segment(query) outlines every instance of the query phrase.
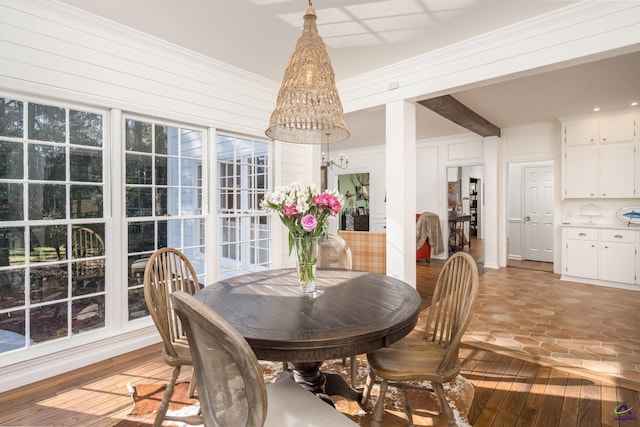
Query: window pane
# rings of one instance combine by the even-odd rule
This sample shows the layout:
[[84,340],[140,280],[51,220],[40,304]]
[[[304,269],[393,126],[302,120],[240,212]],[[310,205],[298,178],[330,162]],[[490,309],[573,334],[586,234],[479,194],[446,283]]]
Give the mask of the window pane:
[[68,332],[67,316],[67,302],[63,302],[30,309],[31,311],[31,335],[33,340],[38,343],[50,340],[57,338],[66,337]]
[[148,216],[152,215],[152,187],[147,187],[143,188],[126,188],[126,207],[127,217],[135,217]]
[[131,253],[150,251],[155,251],[155,230],[153,222],[131,222],[128,227],[128,252]]
[[96,259],[98,260],[84,261],[77,261],[72,264],[72,296],[87,295],[105,291],[105,259]]
[[29,103],[28,110],[28,139],[64,143],[66,140],[66,110],[63,108],[38,104]]
[[127,184],[145,184],[147,185],[152,184],[152,175],[153,171],[152,162],[152,157],[147,155],[142,155],[126,154],[126,180]]
[[29,184],[29,220],[52,219],[66,219],[65,189],[65,185],[39,184]]
[[9,227],[7,228],[0,228],[0,266],[4,267],[12,265],[25,265],[25,227]]
[[181,129],[181,155],[185,157],[202,158],[202,143],[203,137],[202,132],[186,129]]
[[185,247],[195,246],[199,246],[201,243],[201,238],[200,234],[202,227],[204,223],[204,219],[193,219],[189,220],[184,220],[183,241]]
[[31,227],[30,232],[30,243],[31,247],[30,260],[33,263],[57,261],[67,259],[66,247],[67,241],[67,227],[64,225],[54,225],[50,226],[41,226]]
[[183,189],[181,192],[182,199],[181,200],[181,215],[192,215],[201,213],[202,207],[199,203],[201,202],[201,198],[199,196],[199,189]]
[[6,98],[0,98],[0,136],[20,138],[24,138],[23,113],[24,106],[23,102]]
[[22,310],[0,314],[0,327],[3,331],[3,337],[0,341],[0,353],[25,347],[26,346],[25,327],[25,312]]
[[147,310],[146,302],[145,301],[143,288],[138,288],[136,289],[129,289],[128,294],[129,320],[130,320],[146,316],[149,314]]
[[24,196],[23,192],[24,184],[0,183],[0,221],[16,221],[24,219]]
[[94,296],[94,297],[78,299],[72,301],[72,311],[73,315],[72,322],[72,330],[74,334],[80,333],[86,331],[95,329],[104,326],[104,312],[105,300],[104,296]]
[[91,182],[102,182],[103,178],[102,151],[86,149],[71,148],[70,153],[70,181]]
[[167,126],[157,125],[155,126],[156,154],[168,154]]
[[30,303],[37,303],[62,299],[67,298],[67,293],[68,273],[66,268],[66,264],[57,264],[38,267],[32,267],[30,271]]
[[97,114],[79,111],[71,110],[69,119],[70,131],[70,143],[74,144],[99,147],[103,145],[103,117],[101,114]]
[[97,257],[105,255],[105,241],[104,224],[89,224],[85,225],[81,225],[73,226],[72,231],[72,259]]
[[21,143],[5,141],[0,141],[0,179],[22,179],[24,175],[23,154],[23,144]]
[[173,215],[179,215],[179,198],[180,190],[177,188],[158,188],[156,195],[156,216]]
[[132,120],[126,120],[126,127],[125,142],[126,150],[151,153],[152,129],[151,124]]
[[167,166],[168,161],[167,157],[161,157],[157,156],[155,160],[155,173],[156,171],[155,181],[156,185],[167,185],[168,165]]
[[199,168],[203,162],[200,160],[184,159],[181,163],[181,185],[186,186],[194,186],[198,185],[199,172]]
[[70,185],[70,202],[71,218],[99,218],[103,216],[103,186],[74,185]]
[[65,148],[60,146],[41,145],[35,144],[30,144],[28,148],[29,175],[29,179],[33,180],[66,181],[66,155]]
[[[0,295],[3,295],[0,299],[0,309],[5,309],[13,307],[17,307],[25,304],[25,269],[16,269],[14,270],[10,270],[0,271]],[[0,329],[5,329],[1,324]]]

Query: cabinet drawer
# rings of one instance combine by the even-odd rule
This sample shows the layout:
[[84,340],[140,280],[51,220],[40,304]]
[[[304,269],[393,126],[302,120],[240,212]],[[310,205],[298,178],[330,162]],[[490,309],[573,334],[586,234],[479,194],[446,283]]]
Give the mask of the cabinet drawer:
[[584,240],[598,240],[598,229],[582,228],[567,228],[567,239]]
[[636,243],[636,230],[602,229],[601,232],[601,240],[604,242]]

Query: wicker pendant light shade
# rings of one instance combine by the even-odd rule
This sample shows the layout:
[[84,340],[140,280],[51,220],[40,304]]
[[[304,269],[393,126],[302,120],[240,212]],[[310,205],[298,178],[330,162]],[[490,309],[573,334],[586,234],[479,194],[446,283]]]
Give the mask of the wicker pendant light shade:
[[309,144],[333,143],[341,141],[349,137],[349,131],[345,122],[343,110],[335,82],[335,75],[324,43],[317,30],[315,11],[310,4],[305,13],[303,32],[290,58],[270,121],[268,128],[265,132],[270,138],[286,142]]

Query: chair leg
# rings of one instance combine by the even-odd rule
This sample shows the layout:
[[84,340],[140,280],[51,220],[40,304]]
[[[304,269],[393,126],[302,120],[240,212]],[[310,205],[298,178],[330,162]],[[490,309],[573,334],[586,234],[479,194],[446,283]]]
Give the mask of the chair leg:
[[350,361],[350,375],[351,387],[355,389],[356,387],[357,367],[357,359],[356,355],[352,355]]
[[188,395],[190,398],[194,398],[195,394],[196,384],[196,379],[195,372],[193,372],[191,377]]
[[388,381],[383,379],[380,386],[380,394],[377,402],[374,408],[373,413],[373,417],[371,427],[381,427],[382,418],[384,410],[384,400],[388,387]]
[[445,392],[442,384],[440,383],[433,382],[432,385],[437,397],[440,404],[440,408],[442,413],[444,417],[447,422],[448,426],[455,427],[456,425],[455,419],[452,410],[447,401],[445,396]]
[[361,400],[361,405],[365,405],[368,399],[371,392],[371,390],[375,382],[375,376],[376,376],[374,372],[370,370],[368,374],[366,379],[362,397]]
[[413,416],[412,418],[413,409],[410,402],[408,398],[407,389],[404,385],[401,387],[403,399],[405,415],[406,415],[409,422],[409,427],[414,427]]
[[179,375],[181,370],[181,366],[175,366],[170,381],[167,386],[154,421],[153,426],[156,427],[161,427],[163,421],[167,412],[169,403],[171,399],[174,392],[175,384]]

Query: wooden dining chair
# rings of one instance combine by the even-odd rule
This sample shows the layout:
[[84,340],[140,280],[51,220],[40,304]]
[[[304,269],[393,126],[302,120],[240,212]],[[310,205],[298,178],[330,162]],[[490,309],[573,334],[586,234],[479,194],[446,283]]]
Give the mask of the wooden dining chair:
[[175,292],[170,298],[181,321],[190,343],[202,418],[205,426],[230,427],[253,427],[270,426],[285,427],[301,426],[316,427],[337,426],[354,427],[358,425],[316,396],[294,382],[289,372],[285,371],[281,377],[273,383],[265,384],[262,370],[253,351],[247,342],[234,327],[213,310],[185,292]]
[[[201,289],[196,272],[191,263],[183,253],[173,248],[162,248],[153,253],[147,263],[144,274],[144,292],[147,308],[163,341],[163,348],[162,355],[164,362],[170,366],[174,367],[172,376],[164,394],[154,421],[154,426],[160,426],[164,420],[182,421],[191,424],[201,424],[201,419],[196,417],[177,417],[167,416],[168,405],[174,392],[175,384],[183,365],[193,365],[188,341],[181,324],[171,305],[170,296],[173,292],[180,291],[192,294]],[[193,398],[195,389],[195,382],[192,376],[188,395]]]
[[[326,239],[321,243],[317,267],[320,269],[336,268],[340,268],[349,270],[353,270],[353,257],[352,252],[347,242],[340,236],[336,234],[328,234]],[[356,355],[350,356],[350,379],[352,388],[356,386],[357,364]],[[346,366],[346,358],[342,360]]]
[[413,426],[412,411],[406,395],[406,389],[425,389],[409,381],[430,381],[432,388],[428,390],[436,393],[441,411],[450,427],[456,425],[452,410],[446,401],[443,384],[456,378],[460,370],[460,363],[458,353],[461,340],[471,317],[471,310],[478,292],[478,274],[476,262],[468,253],[458,252],[448,259],[438,278],[427,319],[424,334],[411,334],[390,346],[367,354],[370,370],[365,386],[361,403],[366,403],[376,378],[381,378],[380,395],[374,409],[372,426],[376,427],[380,426],[384,407],[384,398],[389,385],[401,388],[404,399],[404,409],[411,426]]

